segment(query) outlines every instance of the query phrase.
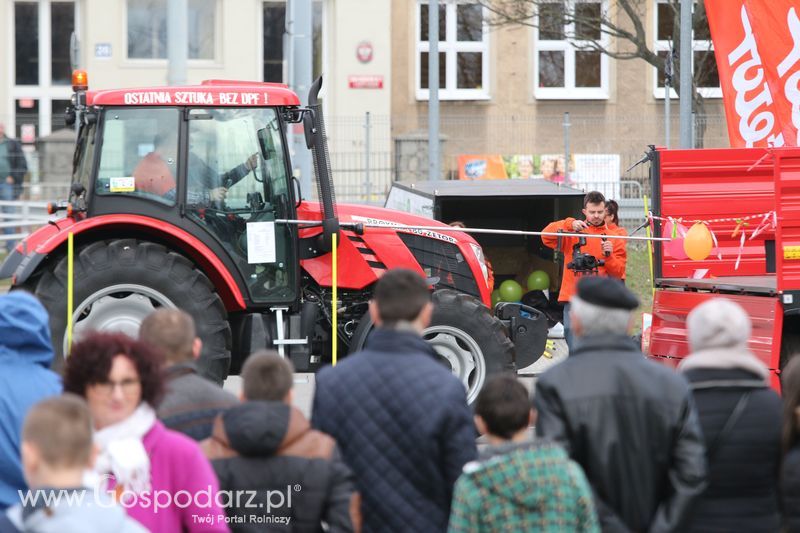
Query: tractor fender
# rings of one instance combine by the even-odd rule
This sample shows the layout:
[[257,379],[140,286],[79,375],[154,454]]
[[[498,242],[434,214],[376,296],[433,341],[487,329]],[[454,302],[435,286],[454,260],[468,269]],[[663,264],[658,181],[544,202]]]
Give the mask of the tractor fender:
[[[246,306],[242,293],[231,273],[213,251],[201,241],[186,231],[170,223],[141,215],[113,214],[96,216],[79,220],[69,218],[53,221],[37,230],[20,243],[1,269],[4,274],[13,276],[12,281],[15,285],[23,284],[33,274],[48,255],[65,247],[70,232],[76,237],[89,235],[101,231],[106,234],[105,238],[113,238],[123,230],[128,237],[131,233],[137,234],[144,238],[155,237],[171,245],[194,261],[213,283],[228,311],[245,310]],[[8,271],[15,266],[13,274]]]

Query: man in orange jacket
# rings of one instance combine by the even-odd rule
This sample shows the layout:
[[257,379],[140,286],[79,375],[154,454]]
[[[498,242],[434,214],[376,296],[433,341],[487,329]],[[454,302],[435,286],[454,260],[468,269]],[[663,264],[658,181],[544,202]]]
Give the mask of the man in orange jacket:
[[[570,349],[573,342],[569,316],[570,308],[569,301],[575,291],[578,276],[589,275],[607,276],[621,279],[625,276],[626,262],[625,247],[614,245],[613,241],[597,238],[587,238],[585,245],[580,248],[582,253],[593,256],[598,260],[603,260],[605,264],[597,267],[597,272],[576,274],[574,270],[567,267],[573,260],[573,248],[580,240],[576,237],[561,237],[559,250],[564,256],[564,265],[559,297],[559,301],[564,304],[563,322],[565,339]],[[591,191],[585,195],[583,213],[585,220],[570,218],[553,222],[544,228],[543,232],[558,232],[573,233],[580,232],[587,235],[609,235],[614,234],[606,225],[605,218],[606,214],[605,197],[599,191]],[[554,249],[559,245],[559,238],[554,236],[541,236],[544,245]]]

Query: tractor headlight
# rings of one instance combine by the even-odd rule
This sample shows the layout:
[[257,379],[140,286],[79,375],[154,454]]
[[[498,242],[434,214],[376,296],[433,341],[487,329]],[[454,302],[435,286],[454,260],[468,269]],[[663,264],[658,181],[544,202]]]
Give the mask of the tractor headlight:
[[482,248],[477,244],[473,243],[469,243],[472,250],[481,268],[482,273],[486,284],[488,287],[488,280],[489,278],[488,269]]

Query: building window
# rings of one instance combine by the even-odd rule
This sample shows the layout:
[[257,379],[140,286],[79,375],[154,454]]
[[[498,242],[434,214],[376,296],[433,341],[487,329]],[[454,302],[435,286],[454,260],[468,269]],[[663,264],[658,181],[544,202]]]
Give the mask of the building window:
[[[489,99],[489,59],[488,54],[489,42],[488,29],[486,25],[486,13],[483,7],[477,3],[460,0],[439,0],[439,98],[445,100]],[[430,46],[429,39],[429,7],[427,1],[420,1],[417,6],[416,40],[417,44],[416,63],[416,93],[418,99],[425,100],[429,99],[429,67],[428,63]]]
[[6,26],[8,35],[13,36],[10,57],[12,61],[11,74],[10,98],[15,103],[9,111],[9,133],[13,132],[26,144],[33,143],[39,135],[49,135],[53,129],[65,126],[63,120],[56,120],[63,109],[62,103],[69,100],[72,92],[70,87],[71,75],[70,40],[79,19],[80,5],[68,0],[51,0],[47,1],[17,1],[9,4],[10,11],[13,15]]
[[[693,61],[692,67],[695,74],[698,92],[705,98],[721,98],[722,94],[714,51],[707,19],[702,19],[694,26],[692,39]],[[666,0],[656,0],[655,9],[656,47],[658,55],[663,58],[667,58],[672,42],[676,17],[676,13],[671,4]],[[654,69],[656,82],[655,97],[664,99],[664,74],[663,69]],[[673,98],[677,98],[677,94],[673,87],[671,93]]]
[[50,8],[51,12],[51,81],[53,85],[71,85],[71,70],[70,45],[71,35],[75,28],[75,6],[73,2],[51,2]]
[[[132,59],[167,59],[167,0],[127,0],[127,58]],[[188,60],[215,60],[217,0],[188,0],[187,22],[188,26]]]
[[[288,83],[288,73],[284,73],[284,45],[287,41],[286,26],[287,5],[285,1],[271,1],[263,3],[263,81],[269,82]],[[322,31],[323,5],[321,0],[314,0],[312,4],[312,78],[317,78],[322,72],[322,62],[323,58],[322,49]]]
[[600,22],[608,6],[599,0],[568,0],[564,2],[539,5],[537,14],[536,47],[534,58],[534,93],[537,99],[608,99],[608,56],[590,48],[593,42],[598,42],[606,47],[608,38],[601,31]]
[[39,85],[39,77],[38,60],[39,56],[39,36],[38,11],[39,7],[37,2],[16,2],[14,6],[15,52],[15,85]]

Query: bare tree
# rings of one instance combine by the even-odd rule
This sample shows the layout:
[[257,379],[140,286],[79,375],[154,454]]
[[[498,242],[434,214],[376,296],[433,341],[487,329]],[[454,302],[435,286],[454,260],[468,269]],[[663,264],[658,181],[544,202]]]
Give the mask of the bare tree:
[[[662,80],[668,53],[655,47],[656,37],[646,31],[646,18],[648,6],[658,5],[652,0],[610,0],[599,9],[581,9],[574,6],[598,4],[582,0],[477,0],[491,12],[489,23],[496,26],[511,26],[518,25],[534,27],[547,32],[559,32],[578,49],[598,52],[619,60],[642,60],[658,69]],[[698,118],[696,142],[701,148],[705,129],[705,101],[697,87],[707,87],[717,76],[715,58],[711,50],[696,57],[692,79],[693,111]],[[671,30],[671,39],[674,45],[676,59],[680,57],[680,0],[668,0],[661,15],[671,15],[672,23],[665,22],[665,32]],[[696,0],[692,23],[696,40],[710,40],[706,12],[703,0]],[[674,64],[672,84],[676,91],[680,91],[680,63],[676,60]],[[600,39],[586,39],[590,27]]]

